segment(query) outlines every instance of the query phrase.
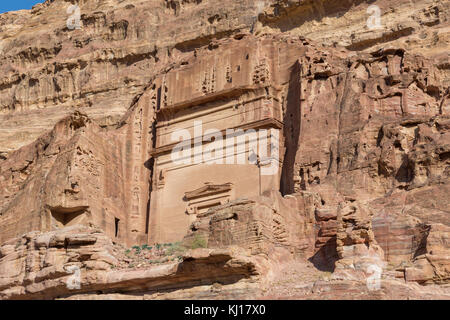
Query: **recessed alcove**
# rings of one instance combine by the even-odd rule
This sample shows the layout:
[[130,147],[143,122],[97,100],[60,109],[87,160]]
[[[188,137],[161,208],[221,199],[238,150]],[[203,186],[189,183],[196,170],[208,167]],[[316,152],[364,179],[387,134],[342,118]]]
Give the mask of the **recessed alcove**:
[[87,220],[87,212],[88,206],[82,206],[78,207],[67,208],[61,207],[50,208],[51,215],[52,217],[52,221],[60,228],[74,225],[79,224],[85,224]]

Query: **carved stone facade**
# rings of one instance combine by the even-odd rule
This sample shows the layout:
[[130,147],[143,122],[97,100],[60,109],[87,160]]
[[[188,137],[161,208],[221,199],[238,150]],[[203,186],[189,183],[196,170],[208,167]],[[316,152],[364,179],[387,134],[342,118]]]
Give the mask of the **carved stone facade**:
[[[281,168],[278,131],[283,127],[282,112],[282,102],[284,91],[282,84],[270,80],[270,74],[280,74],[278,63],[268,64],[274,54],[279,54],[280,46],[269,41],[255,42],[252,46],[247,42],[236,40],[228,44],[224,44],[224,51],[219,54],[206,54],[191,60],[180,67],[174,69],[155,80],[157,91],[165,93],[159,96],[156,118],[156,143],[152,155],[154,159],[154,186],[151,197],[150,242],[167,242],[181,240],[186,233],[190,224],[195,220],[195,212],[202,208],[189,203],[186,208],[186,195],[195,187],[199,193],[205,184],[209,185],[203,196],[208,199],[208,192],[213,185],[233,185],[232,192],[215,204],[222,204],[240,197],[256,196],[271,190],[278,190]],[[187,154],[180,155],[180,163],[175,162],[173,152],[180,143],[184,143]],[[273,175],[265,175],[261,173],[261,166],[273,164],[276,168]],[[266,163],[256,158],[263,143],[267,144]],[[267,133],[267,138],[263,142],[260,136]]]

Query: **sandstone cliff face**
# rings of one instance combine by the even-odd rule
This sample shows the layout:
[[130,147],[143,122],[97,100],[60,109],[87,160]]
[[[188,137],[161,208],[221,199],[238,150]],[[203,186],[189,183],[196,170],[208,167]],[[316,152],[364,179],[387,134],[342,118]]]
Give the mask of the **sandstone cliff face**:
[[193,298],[210,297],[235,298],[244,295],[250,298],[255,296],[258,286],[255,280],[259,273],[257,266],[262,263],[261,258],[252,258],[240,249],[232,248],[214,250],[210,249],[199,249],[187,252],[181,257],[181,261],[171,262],[143,270],[122,269],[123,248],[115,246],[109,237],[97,229],[77,226],[43,234],[29,233],[18,239],[5,243],[1,248],[0,299],[24,299],[87,298],[94,296],[102,297],[150,299],[161,298]]
[[[450,278],[449,215],[450,136],[449,2],[398,0],[394,9],[389,1],[230,1],[225,7],[222,1],[76,1],[81,9],[81,29],[69,30],[66,25],[68,2],[53,0],[26,11],[13,12],[0,15],[0,174],[0,298],[259,298],[449,298],[448,286]],[[252,167],[224,172],[227,180],[236,174],[240,180],[215,182],[217,170],[195,172],[190,176],[171,181],[170,171],[179,169],[165,166],[169,134],[193,118],[228,127],[273,125],[281,129],[279,176],[270,180],[252,180]],[[182,241],[184,249],[175,262],[149,263],[135,269],[123,254],[127,247],[173,241]],[[371,30],[366,26],[368,5],[377,5],[382,12],[380,29]],[[190,200],[185,213],[169,204]],[[74,268],[80,272],[79,286],[68,286],[74,278]],[[182,201],[176,192],[181,188],[186,193]],[[186,250],[199,245],[204,249]]]
[[[0,133],[0,152],[5,154],[33,141],[65,115],[78,108],[100,122],[102,126],[113,126],[131,105],[137,95],[141,94],[154,74],[170,65],[173,60],[210,43],[214,39],[226,38],[245,30],[258,34],[283,33],[305,36],[329,46],[344,46],[353,51],[374,51],[380,48],[402,48],[434,58],[438,68],[448,71],[448,49],[449,5],[446,1],[424,0],[418,1],[400,0],[393,7],[390,1],[326,1],[244,0],[224,2],[219,0],[189,1],[73,1],[53,0],[36,6],[30,11],[21,11],[2,14],[0,18],[0,50],[1,54],[0,69],[3,75],[0,87],[0,114],[2,125]],[[71,16],[66,10],[72,2],[80,5],[82,29],[69,30],[66,22]],[[366,12],[369,4],[379,5],[381,15],[381,29],[369,30],[366,23],[370,15]],[[38,116],[44,107],[46,118]],[[449,75],[442,82],[448,86]]]

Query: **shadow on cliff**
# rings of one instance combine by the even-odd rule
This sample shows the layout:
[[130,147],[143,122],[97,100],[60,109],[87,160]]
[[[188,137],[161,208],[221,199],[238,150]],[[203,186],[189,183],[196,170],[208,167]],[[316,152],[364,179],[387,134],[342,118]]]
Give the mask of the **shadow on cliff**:
[[312,257],[308,259],[318,270],[326,272],[334,272],[335,267],[335,263],[339,258],[336,249],[336,237],[334,236],[325,243]]
[[294,168],[296,155],[299,145],[301,122],[301,66],[298,60],[291,69],[290,79],[287,98],[286,109],[283,120],[284,125],[283,129],[285,151],[283,162],[280,185],[280,191],[282,195],[290,194],[294,193]]

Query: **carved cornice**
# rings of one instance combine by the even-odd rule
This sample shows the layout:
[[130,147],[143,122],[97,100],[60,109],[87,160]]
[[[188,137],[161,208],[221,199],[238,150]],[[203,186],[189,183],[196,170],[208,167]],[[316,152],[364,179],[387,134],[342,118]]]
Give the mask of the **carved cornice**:
[[215,194],[229,192],[233,187],[233,183],[217,184],[205,183],[205,185],[204,186],[192,191],[186,192],[185,193],[185,197],[184,195],[185,200],[189,201],[197,198],[210,196]]
[[[283,130],[283,123],[275,118],[268,118],[264,119],[246,123],[241,125],[225,129],[220,130],[224,138],[226,135],[226,130],[229,129],[237,130],[240,129],[244,130],[253,129],[263,129],[273,128]],[[176,145],[182,141],[178,141],[176,142],[153,149],[149,154],[154,157],[159,156],[166,153],[170,153]]]

